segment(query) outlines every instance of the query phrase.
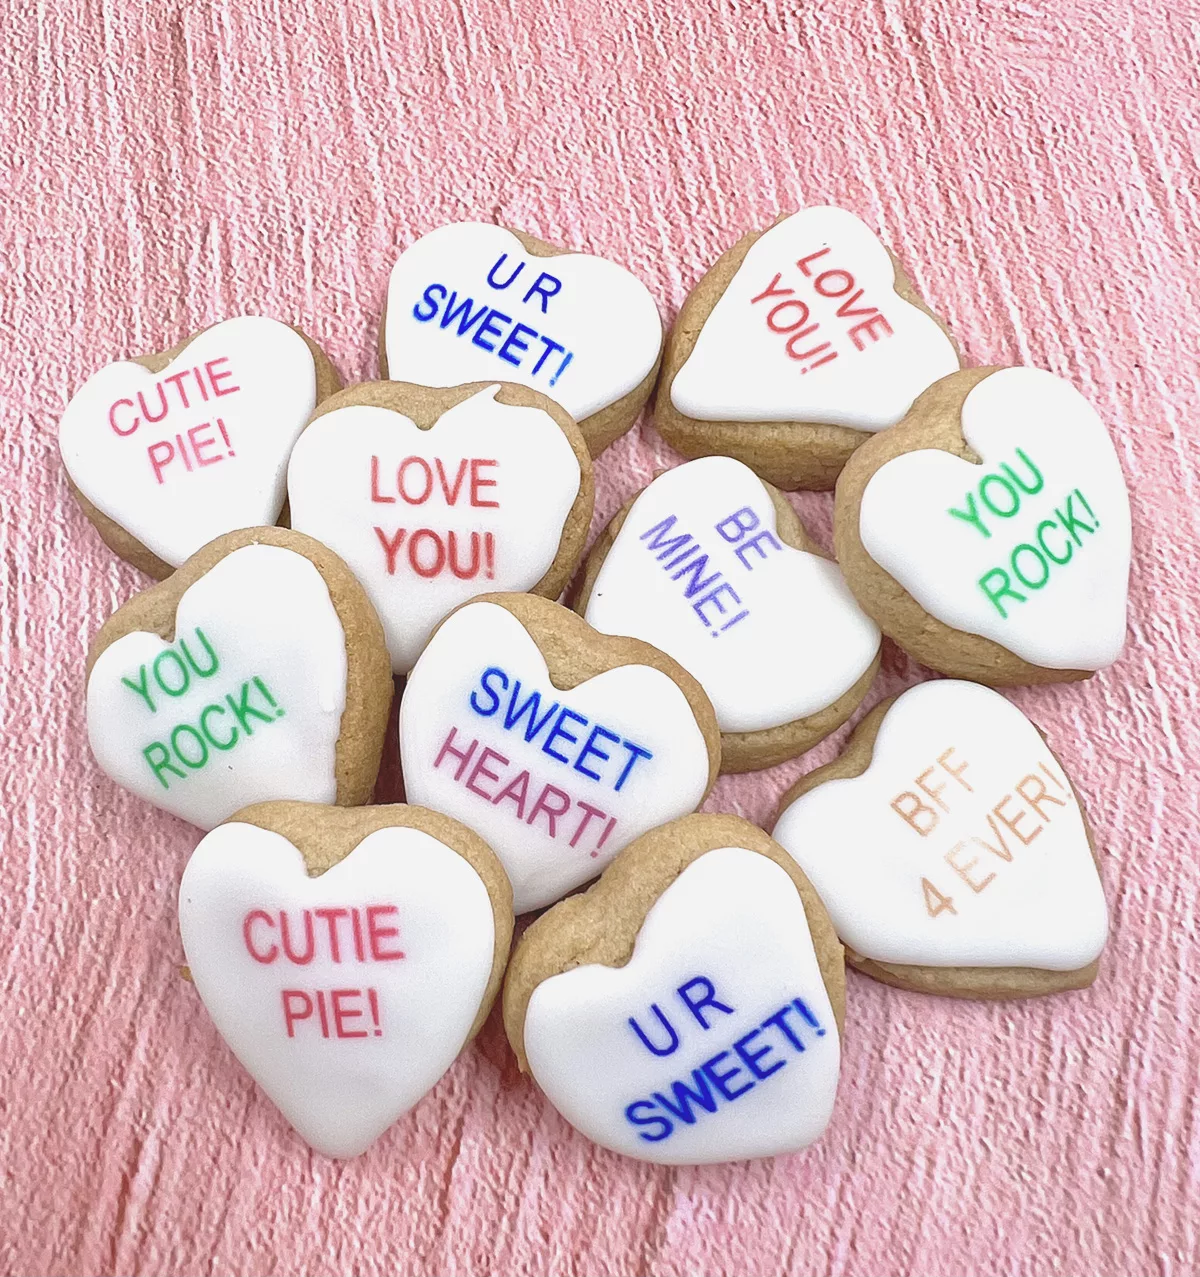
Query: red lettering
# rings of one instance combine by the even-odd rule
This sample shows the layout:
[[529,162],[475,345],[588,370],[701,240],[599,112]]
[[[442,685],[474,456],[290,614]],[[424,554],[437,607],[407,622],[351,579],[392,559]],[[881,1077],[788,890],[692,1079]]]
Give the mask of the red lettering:
[[446,473],[441,459],[436,458],[435,465],[441,488],[447,505],[452,506],[456,504],[468,467],[468,462],[465,457],[460,461],[453,488],[448,486]]
[[[856,348],[860,351],[864,350],[867,337],[873,342],[879,341],[882,337],[893,335],[893,330],[887,320],[882,314],[877,312],[869,318],[854,326],[849,329],[849,335]],[[865,337],[859,335],[866,333]],[[876,329],[882,330],[877,333]]]
[[213,393],[219,396],[235,393],[240,390],[240,386],[232,386],[222,389],[219,382],[232,378],[232,372],[226,368],[216,372],[219,365],[224,365],[228,363],[228,357],[222,357],[215,360],[208,361],[204,366],[208,374]]
[[309,995],[302,991],[291,989],[281,990],[283,1009],[288,1038],[295,1037],[294,1027],[297,1022],[312,1017],[313,1003]]
[[836,312],[840,318],[848,318],[869,315],[877,312],[877,307],[869,306],[854,308],[854,304],[862,298],[864,290],[860,287],[854,294],[839,305]]
[[[398,468],[397,481],[399,493],[406,503],[414,505],[421,504],[428,500],[433,488],[433,474],[428,462],[421,456],[411,456],[403,460]],[[424,489],[420,496],[410,495],[406,487],[406,475],[410,467],[415,464],[423,471],[425,484]]]
[[474,783],[480,775],[495,782],[500,779],[499,774],[486,769],[488,762],[494,760],[505,766],[509,765],[509,759],[489,747],[485,747],[477,760],[465,784],[467,789],[490,802],[494,801],[493,796],[479,788]]
[[[548,831],[551,838],[556,837],[556,819],[566,814],[572,804],[570,797],[563,791],[550,784],[546,784],[536,801],[526,822],[531,827],[539,812],[544,811],[547,817]],[[550,806],[549,799],[552,794],[561,800],[562,806],[556,809]]]
[[183,380],[188,374],[188,369],[170,376],[163,378],[164,383],[170,385],[174,385],[177,389],[182,408],[187,409],[190,405],[183,384]]
[[577,804],[585,813],[569,843],[570,847],[576,847],[587,826],[594,817],[604,817],[604,812],[578,799]]
[[[766,322],[769,329],[777,333],[789,333],[803,326],[808,321],[810,314],[809,306],[801,299],[792,299],[778,304],[768,313]],[[797,308],[800,312],[794,322],[786,323],[776,319],[779,314],[792,308]]]
[[348,911],[344,908],[321,908],[313,911],[315,917],[322,919],[326,922],[328,932],[330,953],[333,963],[341,963],[340,946],[337,931],[337,921],[341,918],[348,916]]
[[[386,496],[380,493],[378,488],[379,472],[379,457],[372,455],[371,460],[371,501],[378,503],[395,503],[396,498],[392,496]],[[389,568],[389,573],[393,569]]]
[[[814,283],[815,290],[821,295],[828,298],[832,298],[844,296],[852,290],[855,282],[853,277],[849,272],[842,269],[835,269],[824,272],[817,277]],[[846,281],[839,289],[825,282],[833,279],[840,279]]]
[[776,273],[775,277],[765,290],[757,296],[751,299],[752,305],[767,298],[778,296],[788,296],[795,292],[793,288],[779,289],[777,286],[781,279],[781,273]]
[[472,740],[470,746],[465,753],[452,747],[456,736],[456,728],[452,727],[436,758],[434,765],[434,770],[438,769],[444,758],[448,755],[459,760],[459,766],[454,777],[456,781],[460,780],[462,775],[479,743],[477,738]]
[[117,424],[116,417],[117,409],[122,406],[134,407],[133,401],[129,399],[119,399],[111,405],[108,416],[109,423],[114,432],[121,436],[127,436],[135,432],[141,423],[141,419],[135,414],[132,423],[127,429],[123,429]]
[[806,277],[811,277],[812,271],[808,269],[809,263],[816,261],[831,251],[829,246],[798,260],[796,265]]
[[406,956],[401,949],[385,949],[382,944],[389,939],[400,937],[399,927],[385,926],[378,920],[384,915],[399,915],[396,905],[369,905],[365,908],[369,947],[372,958],[377,961],[389,961],[402,959]]
[[[446,557],[446,549],[437,533],[427,527],[413,532],[409,539],[408,558],[413,571],[419,576],[428,579],[439,575],[445,567]],[[435,550],[435,557],[432,563],[423,567],[418,557],[418,548],[422,540],[432,543]]]
[[376,526],[374,531],[385,553],[387,566],[386,570],[389,575],[395,575],[396,559],[406,534],[406,530],[402,528],[397,530],[390,540],[380,527]]
[[[216,446],[217,442],[212,433],[212,422],[195,426],[188,430],[187,437],[192,447],[197,463],[202,466],[213,464],[225,459],[223,454],[206,458],[202,453],[202,449]],[[201,430],[209,430],[208,436],[201,438],[196,437]]]
[[485,466],[496,467],[500,463],[495,459],[486,459],[472,458],[471,463],[471,488],[470,503],[473,507],[484,508],[499,508],[499,501],[485,500],[480,496],[480,489],[486,487],[498,487],[498,481],[494,479],[487,479],[480,476],[479,469]]
[[279,953],[279,949],[277,944],[272,943],[267,950],[261,951],[255,947],[252,935],[252,927],[255,922],[262,922],[273,929],[274,923],[271,915],[259,908],[248,912],[243,923],[243,936],[246,949],[252,958],[256,961],[263,964],[270,964],[276,959]]
[[[175,454],[174,444],[167,440],[161,440],[149,445],[148,454],[158,485],[163,483],[162,472],[165,467],[173,458]],[[156,451],[165,449],[165,454]]]
[[362,1010],[352,1010],[342,1006],[343,999],[362,999],[361,989],[337,989],[330,992],[330,997],[336,1036],[340,1038],[364,1038],[368,1036],[367,1030],[350,1030],[345,1027],[345,1022],[357,1018],[362,1018],[364,1014]]

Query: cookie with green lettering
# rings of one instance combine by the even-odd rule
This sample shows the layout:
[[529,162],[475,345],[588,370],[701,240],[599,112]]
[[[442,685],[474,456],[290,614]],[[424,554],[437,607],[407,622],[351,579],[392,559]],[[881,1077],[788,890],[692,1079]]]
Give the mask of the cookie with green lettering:
[[108,619],[92,643],[87,662],[87,725],[91,749],[102,770],[122,787],[200,827],[209,829],[249,803],[280,799],[353,806],[369,802],[378,770],[394,684],[381,623],[361,585],[342,561],[322,544],[291,530],[263,527],[228,533],[205,546],[165,581],[133,598]]
[[919,397],[902,423],[868,441],[854,454],[838,481],[835,503],[835,549],[846,580],[865,611],[912,657],[945,674],[998,686],[1080,680],[1117,660],[1124,644],[1131,541],[1129,497],[1111,438],[1095,410],[1072,385],[1040,369],[1016,367],[964,370],[944,378]]

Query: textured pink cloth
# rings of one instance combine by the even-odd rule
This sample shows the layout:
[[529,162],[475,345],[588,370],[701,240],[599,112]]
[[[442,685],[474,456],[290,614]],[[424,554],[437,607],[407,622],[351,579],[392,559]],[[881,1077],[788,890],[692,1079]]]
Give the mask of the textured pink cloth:
[[[0,58],[0,406],[3,410],[0,557],[0,1268],[7,1272],[487,1273],[1195,1273],[1200,1192],[1197,790],[1197,335],[1200,310],[1196,0],[763,0],[574,0],[122,2],[6,0]],[[254,310],[300,323],[328,348],[348,381],[371,376],[387,271],[400,245],[446,220],[491,219],[625,262],[648,282],[669,319],[704,268],[743,231],[803,203],[830,201],[853,208],[894,246],[975,363],[1033,362],[1072,378],[1110,423],[1133,493],[1136,553],[1130,643],[1123,661],[1087,684],[1018,692],[1085,794],[1099,838],[1114,935],[1091,992],[1002,1006],[936,1001],[851,977],[840,1101],[828,1135],[808,1152],[766,1163],[668,1171],[620,1160],[577,1136],[517,1071],[496,1016],[431,1095],[362,1158],[344,1166],[310,1155],[235,1063],[180,974],[174,889],[198,833],[116,789],[89,759],[83,720],[83,654],[100,621],[146,582],[107,552],[71,500],[55,448],[55,423],[73,387],[110,357],[156,349],[229,314]],[[597,526],[671,454],[645,423],[607,452],[598,469]],[[798,763],[720,783],[708,806],[767,821],[785,784],[835,752],[843,732]],[[922,675],[892,649],[870,702]],[[831,499],[808,494],[797,506],[827,538]]]

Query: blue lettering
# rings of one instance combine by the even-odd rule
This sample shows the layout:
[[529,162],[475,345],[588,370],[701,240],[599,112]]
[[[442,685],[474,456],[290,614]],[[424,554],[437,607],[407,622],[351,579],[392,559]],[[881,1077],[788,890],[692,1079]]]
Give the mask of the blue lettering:
[[630,1017],[628,1022],[647,1049],[656,1056],[663,1057],[671,1055],[678,1047],[680,1042],[678,1034],[657,1003],[652,1003],[650,1009],[658,1018],[661,1024],[669,1035],[670,1041],[665,1047],[656,1046],[642,1029],[636,1018]]
[[[695,977],[677,989],[677,993],[702,1028],[706,1030],[711,1026],[701,1013],[701,1008],[708,1006],[727,1014],[733,1014],[735,1009],[718,1001],[712,981],[705,977]],[[703,991],[700,997],[693,999],[690,991],[697,988]]]
[[757,1063],[772,1052],[773,1048],[768,1044],[755,1051],[749,1049],[748,1044],[763,1031],[760,1027],[743,1036],[734,1043],[734,1049],[756,1079],[763,1080],[786,1065],[786,1059],[778,1059],[770,1066],[764,1069]]
[[704,579],[700,579],[708,563],[708,554],[702,554],[673,574],[672,579],[677,581],[690,574],[690,581],[684,588],[684,599],[690,599],[697,593],[705,589],[719,579],[721,574],[719,570],[715,571],[712,575]]
[[728,1081],[742,1071],[741,1066],[735,1065],[729,1070],[722,1073],[717,1071],[716,1064],[730,1054],[727,1050],[719,1052],[701,1065],[701,1070],[714,1084],[726,1100],[732,1101],[753,1088],[755,1084],[752,1080],[736,1090],[729,1090]]
[[[654,1132],[639,1131],[639,1138],[649,1142],[656,1142],[666,1138],[673,1132],[673,1125],[668,1119],[654,1112],[655,1106],[651,1101],[641,1100],[630,1104],[625,1110],[625,1117],[632,1124],[639,1126],[649,1126],[657,1124]],[[649,1110],[649,1116],[639,1116],[639,1110]]]
[[[413,307],[413,316],[420,322],[427,322],[436,316],[440,306],[441,300],[445,298],[447,290],[444,286],[436,283],[430,285],[425,289],[422,300]],[[430,309],[425,313],[421,313],[421,305],[427,305]],[[436,300],[433,295],[439,294]]]
[[447,329],[457,318],[458,322],[458,335],[464,336],[488,313],[489,307],[482,303],[477,314],[471,315],[472,298],[468,297],[456,307],[457,292],[452,292],[439,325],[442,329]]
[[494,322],[500,319],[506,323],[512,323],[512,318],[493,308],[489,312],[486,319],[472,338],[472,343],[491,353],[495,353],[495,345],[486,342],[482,339],[486,334],[498,338],[504,330]]
[[[562,290],[562,281],[546,272],[542,272],[523,298],[523,303],[528,303],[533,296],[537,295],[541,303],[541,310],[543,314],[547,311],[549,299]],[[548,288],[551,283],[554,288]]]
[[563,346],[553,341],[544,335],[540,335],[539,339],[546,347],[546,349],[537,361],[533,369],[533,374],[536,375],[541,369],[546,360],[553,352],[557,351],[561,352],[565,350]]
[[563,707],[560,711],[558,719],[548,735],[542,746],[543,752],[553,758],[563,763],[570,763],[570,757],[556,752],[551,746],[556,739],[561,738],[572,744],[577,744],[579,738],[569,733],[563,726],[564,720],[568,717],[585,726],[588,720],[569,708]]
[[688,1125],[694,1124],[698,1115],[692,1108],[693,1103],[700,1109],[713,1114],[717,1109],[717,1100],[713,1094],[707,1077],[702,1069],[698,1068],[692,1071],[693,1091],[683,1079],[673,1082],[671,1087],[674,1098],[674,1103],[661,1093],[653,1092],[653,1098],[662,1108]]
[[781,550],[782,546],[773,533],[765,529],[751,537],[735,549],[735,555],[747,570],[753,571],[753,565],[747,561],[746,555],[752,548],[758,553],[759,557],[765,559],[768,551],[760,544],[765,541],[776,550]]
[[492,287],[498,290],[503,290],[510,286],[523,270],[525,263],[519,262],[506,280],[502,283],[497,280],[496,275],[507,259],[507,253],[503,253],[488,273],[487,280]]
[[535,338],[538,334],[535,330],[522,323],[517,323],[497,352],[498,357],[519,368],[522,360],[510,353],[510,350],[516,351],[519,356],[529,349],[529,344],[520,337],[523,333]]
[[509,683],[508,678],[504,671],[496,667],[489,667],[480,678],[480,687],[491,699],[490,707],[486,708],[477,700],[478,692],[473,691],[469,698],[470,705],[480,716],[489,717],[496,713],[500,703],[500,697],[489,682],[498,680],[502,690],[507,690]]
[[652,753],[625,739],[622,743],[630,755],[629,760],[620,775],[614,789],[620,791],[637,761],[641,758],[649,759],[653,757]]
[[620,737],[597,724],[593,728],[584,746],[574,764],[574,769],[593,780],[598,781],[602,780],[600,774],[591,770],[583,765],[588,757],[593,755],[603,761],[611,760],[611,755],[598,748],[594,743],[598,736],[602,736],[615,743],[619,743]]
[[691,533],[684,533],[669,540],[664,540],[665,534],[671,530],[676,522],[676,516],[671,515],[642,534],[638,538],[644,541],[650,538],[647,548],[651,550],[662,549],[662,553],[656,556],[660,561],[668,557],[692,540]]
[[526,743],[531,742],[536,738],[559,707],[557,701],[553,703],[540,720],[536,719],[541,703],[540,692],[532,691],[524,704],[517,708],[517,701],[520,695],[521,685],[520,681],[515,679],[504,723],[506,730],[511,730],[529,712],[529,723],[524,732]]

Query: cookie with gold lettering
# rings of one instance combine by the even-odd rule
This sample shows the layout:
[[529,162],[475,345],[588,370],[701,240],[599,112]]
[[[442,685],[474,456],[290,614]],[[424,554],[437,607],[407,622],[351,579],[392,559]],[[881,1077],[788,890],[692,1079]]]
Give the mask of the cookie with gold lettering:
[[760,829],[733,815],[693,815],[651,831],[626,848],[588,892],[560,902],[525,931],[506,974],[503,1003],[506,1032],[518,1060],[568,1122],[598,1144],[638,1160],[679,1165],[741,1160],[797,1151],[818,1138],[830,1120],[838,1082],[844,995],[844,957],[823,904],[793,859]]
[[511,892],[499,862],[480,838],[446,816],[413,806],[379,806],[349,810],[298,802],[272,802],[244,808],[201,840],[184,871],[179,892],[179,923],[191,979],[228,1046],[304,1140],[321,1153],[344,1159],[359,1154],[435,1085],[483,1023],[499,989],[512,934]]
[[835,547],[846,583],[883,631],[916,659],[942,673],[997,686],[1079,680],[1117,660],[1124,642],[1131,547],[1130,503],[1116,453],[1102,420],[1072,385],[1040,369],[1016,367],[967,370],[944,378],[920,397],[901,425],[870,440],[851,458],[838,482],[835,504]]
[[266,317],[243,316],[215,324],[167,351],[112,363],[91,376],[70,400],[59,425],[59,446],[74,494],[107,545],[121,557],[152,576],[162,579],[215,537],[236,529],[277,523],[285,503],[285,474],[292,447],[316,406],[340,386],[335,369],[315,342],[297,329]]
[[712,267],[687,298],[669,337],[655,403],[655,423],[666,441],[686,456],[728,455],[740,459],[768,481],[784,489],[830,489],[850,454],[874,433],[897,423],[926,386],[959,367],[958,353],[943,323],[924,304],[894,257],[855,215],[837,207],[810,207],[780,219],[766,231],[747,234]]
[[1013,998],[1083,988],[1092,983],[1107,934],[1107,912],[1088,823],[1076,790],[1037,728],[1003,696],[979,684],[941,679],[921,684],[878,706],[861,722],[840,758],[802,778],[783,798],[773,837],[795,857],[827,905],[851,965],[886,983],[926,993],[978,998]]
[[201,828],[211,828],[248,803],[284,798],[354,807],[369,801],[379,767],[392,692],[392,678],[382,628],[371,603],[348,567],[322,544],[291,530],[266,527],[231,532],[206,546],[165,581],[131,599],[106,622],[93,641],[87,661],[87,726],[91,749],[102,770],[122,787]]

